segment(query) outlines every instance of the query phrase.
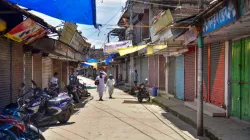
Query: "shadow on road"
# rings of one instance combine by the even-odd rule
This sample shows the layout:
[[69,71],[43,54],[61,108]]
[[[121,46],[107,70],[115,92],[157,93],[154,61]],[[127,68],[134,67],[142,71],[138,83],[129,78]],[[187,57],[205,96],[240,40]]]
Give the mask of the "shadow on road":
[[141,103],[137,101],[133,100],[124,100],[123,103],[128,104],[151,104],[151,103],[144,101]]
[[205,137],[201,137],[197,136],[197,132],[196,129],[187,124],[175,116],[170,113],[162,113],[162,116],[168,120],[175,126],[185,133],[191,137],[193,137],[200,140],[209,140],[209,138]]

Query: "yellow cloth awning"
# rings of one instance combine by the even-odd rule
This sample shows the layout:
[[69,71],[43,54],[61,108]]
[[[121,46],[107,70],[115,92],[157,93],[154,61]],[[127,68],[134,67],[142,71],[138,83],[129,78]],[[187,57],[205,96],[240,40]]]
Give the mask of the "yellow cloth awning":
[[120,55],[121,56],[122,56],[133,53],[147,47],[147,55],[151,55],[154,54],[154,50],[161,50],[167,48],[167,45],[151,45],[145,44],[147,45],[133,46],[126,48],[118,49],[118,51]]
[[119,54],[121,55],[119,56],[122,56],[133,53],[142,49],[148,46],[146,45],[141,45],[139,46],[134,46],[126,48],[118,49]]

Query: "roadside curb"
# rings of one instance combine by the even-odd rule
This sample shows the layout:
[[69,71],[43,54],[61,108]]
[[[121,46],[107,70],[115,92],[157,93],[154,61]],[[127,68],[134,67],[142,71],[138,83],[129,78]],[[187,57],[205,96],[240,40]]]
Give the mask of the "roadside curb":
[[[192,120],[189,118],[183,115],[167,106],[160,102],[155,99],[152,99],[152,103],[153,103],[157,105],[166,110],[181,120],[190,125],[196,129],[197,123]],[[212,133],[208,128],[204,127],[204,135],[212,140],[221,140],[216,136],[214,136],[216,135]]]

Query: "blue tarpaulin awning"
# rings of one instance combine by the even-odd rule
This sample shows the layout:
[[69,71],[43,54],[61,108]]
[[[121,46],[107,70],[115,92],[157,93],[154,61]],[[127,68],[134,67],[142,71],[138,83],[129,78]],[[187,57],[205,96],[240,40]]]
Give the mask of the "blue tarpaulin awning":
[[95,0],[46,0],[6,0],[14,4],[18,4],[19,5],[33,10],[50,16],[56,18],[70,22],[82,24],[92,25],[96,25],[96,4]]

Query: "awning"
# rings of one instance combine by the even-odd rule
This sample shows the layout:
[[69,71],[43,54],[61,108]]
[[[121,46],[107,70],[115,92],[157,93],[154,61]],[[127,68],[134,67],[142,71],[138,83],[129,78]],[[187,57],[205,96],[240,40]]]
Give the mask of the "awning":
[[141,45],[139,46],[134,46],[126,48],[118,49],[118,51],[120,55],[121,56],[122,56],[133,53],[147,47],[147,45]]
[[10,0],[6,0],[14,4],[18,4],[22,6],[45,14],[59,19],[71,22],[82,24],[92,25],[96,25],[96,4],[95,0],[62,0],[64,1],[56,0]]

